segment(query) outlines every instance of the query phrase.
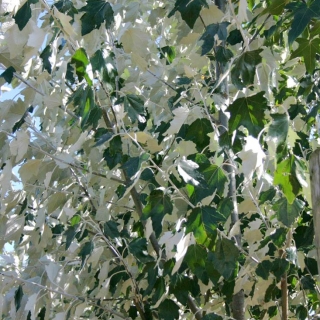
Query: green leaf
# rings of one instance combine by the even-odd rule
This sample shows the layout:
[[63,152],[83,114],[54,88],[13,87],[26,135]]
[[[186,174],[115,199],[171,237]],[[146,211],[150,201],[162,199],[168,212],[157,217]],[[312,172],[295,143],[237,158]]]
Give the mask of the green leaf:
[[[309,7],[307,3],[300,1],[302,2],[295,3],[293,4],[294,8],[294,16],[293,20],[291,24],[291,28],[288,35],[289,45],[291,45],[310,23],[311,19],[315,18],[320,19],[320,2],[319,0],[315,0]],[[286,7],[290,9],[291,9],[290,4]]]
[[186,276],[182,275],[178,273],[174,273],[176,274],[170,279],[169,290],[169,294],[174,294],[178,301],[179,302],[184,305],[187,303],[189,292],[194,296],[198,295],[200,291],[200,288],[197,282],[190,278]]
[[276,277],[278,281],[279,281],[286,271],[288,271],[290,267],[290,265],[289,261],[280,258],[276,258],[272,263],[272,266],[271,271]]
[[201,46],[201,55],[205,55],[206,54],[212,50],[215,44],[215,36],[217,35],[219,39],[219,40],[224,41],[227,39],[227,28],[230,23],[228,22],[223,22],[221,23],[211,24],[206,27],[205,33],[201,36],[200,41],[204,41],[203,42]]
[[260,55],[263,49],[256,49],[258,50],[244,52],[238,59],[236,59],[235,63],[231,71],[231,79],[233,84],[240,90],[247,86],[254,85],[254,79],[256,67],[262,61],[262,57]]
[[73,6],[73,4],[71,0],[61,0],[55,3],[54,4],[54,5],[59,11],[68,15],[74,18],[74,14],[78,13],[77,9]]
[[159,316],[159,320],[168,320],[179,319],[179,312],[180,308],[179,307],[176,303],[169,299],[164,299],[166,300],[162,301],[158,308]]
[[266,13],[268,13],[274,15],[281,15],[285,7],[289,0],[272,0],[271,2],[261,14],[262,15]]
[[159,277],[154,284],[153,289],[154,287],[155,291],[152,297],[152,303],[155,304],[157,303],[166,291],[166,286],[165,281],[163,277]]
[[206,183],[206,185],[210,193],[213,193],[215,190],[218,194],[222,195],[225,189],[225,186],[228,181],[227,177],[224,172],[219,166],[212,164],[208,166],[205,165],[200,167],[200,172],[203,176]]
[[205,118],[201,118],[196,120],[190,125],[186,125],[181,128],[177,136],[188,141],[193,141],[196,145],[197,149],[201,152],[204,148],[208,146],[210,142],[210,138],[207,133],[212,133],[213,129],[209,120]]
[[286,198],[280,198],[273,206],[273,210],[276,211],[277,216],[278,220],[282,222],[285,226],[289,227],[293,226],[292,225],[296,220],[300,214],[304,207],[304,202],[296,198],[294,200],[292,204],[290,204]]
[[266,122],[265,112],[268,108],[267,101],[264,96],[264,92],[260,92],[252,96],[239,98],[232,103],[227,109],[231,115],[229,121],[229,132],[231,133],[236,130],[242,125],[248,130],[249,134],[254,137],[258,137],[259,133],[263,129]]
[[86,52],[83,48],[79,48],[74,54],[71,59],[71,64],[75,64],[76,69],[76,73],[80,82],[84,79],[86,80],[89,86],[92,86],[92,81],[89,76],[86,70],[90,62],[87,56]]
[[16,311],[18,311],[19,310],[21,306],[21,302],[24,294],[23,291],[22,287],[20,284],[18,288],[15,292],[14,297]]
[[209,260],[213,263],[215,268],[225,279],[229,279],[233,275],[235,270],[237,266],[237,262],[239,255],[239,251],[234,242],[226,238],[222,238],[217,240],[216,246],[214,252],[210,253]]
[[146,152],[138,157],[132,157],[121,166],[122,169],[126,171],[126,173],[128,176],[130,178],[134,176],[140,170],[142,163],[148,160],[150,156]]
[[207,257],[207,253],[206,249],[202,246],[195,244],[197,245],[192,245],[188,247],[187,252],[184,258],[184,260],[187,264],[193,273],[194,272],[199,268],[205,268]]
[[111,54],[105,58],[101,50],[97,50],[94,54],[90,59],[90,60],[92,67],[92,71],[94,72],[98,72],[100,75],[100,79],[103,80],[106,85],[108,89],[113,90],[116,88],[115,82],[118,75],[118,74],[114,60]]
[[203,7],[208,7],[206,0],[193,0],[189,1],[181,0],[176,0],[176,2],[174,8],[169,14],[168,16],[169,18],[174,15],[176,11],[180,12],[182,19],[186,22],[188,26],[192,29],[195,23],[198,18]]
[[130,252],[136,259],[142,263],[146,263],[154,261],[154,258],[148,254],[147,253],[147,240],[144,238],[136,238],[128,244],[128,248]]
[[103,154],[104,159],[107,163],[109,169],[113,169],[116,165],[122,163],[123,154],[122,151],[122,141],[120,136],[115,136],[109,143],[109,148],[106,149]]
[[14,74],[16,71],[14,67],[11,66],[9,67],[2,73],[1,73],[0,77],[3,77],[4,78],[6,82],[11,83],[11,82],[13,78]]
[[73,93],[73,95],[69,98],[68,103],[68,104],[72,102],[77,108],[75,109],[75,113],[82,118],[81,123],[82,130],[83,129],[85,129],[87,125],[88,120],[89,122],[90,113],[95,110],[94,97],[93,91],[91,87],[87,86],[85,89],[82,85],[81,87],[79,87],[77,91]]
[[296,198],[298,194],[302,191],[302,187],[296,175],[297,166],[296,165],[296,161],[294,155],[290,155],[289,157],[278,164],[274,176],[274,185],[279,185],[284,193],[287,199],[289,204],[292,204]]
[[241,33],[240,30],[236,29],[234,30],[232,30],[229,34],[227,38],[227,42],[231,45],[235,45],[239,43],[243,42],[243,38]]
[[280,154],[285,147],[286,149],[286,143],[289,127],[289,121],[288,117],[286,113],[282,114],[272,114],[271,116],[273,120],[268,130],[268,137],[270,137],[275,143],[277,147],[276,151]]
[[271,188],[265,191],[262,191],[259,196],[259,204],[263,204],[267,202],[268,201],[272,201],[274,198],[276,194],[276,192],[275,188]]
[[107,221],[104,225],[104,235],[112,239],[116,238],[120,236],[120,234],[118,230],[118,225],[120,225],[116,222],[111,220],[109,221]]
[[94,147],[99,146],[110,140],[113,136],[113,133],[109,132],[106,133],[100,136],[96,143],[95,142]]
[[145,110],[144,109],[144,103],[143,99],[139,96],[132,94],[128,94],[128,95],[124,97],[124,103],[125,111],[128,112],[128,115],[132,123],[133,123],[137,120],[139,120],[139,116],[143,115]]
[[202,316],[202,320],[223,320],[223,317],[220,316],[215,313],[208,313],[210,314],[206,314],[203,318]]
[[256,273],[258,277],[259,275],[262,279],[267,280],[268,280],[270,272],[271,272],[272,266],[272,262],[268,260],[265,260],[259,263],[257,268],[256,269]]
[[77,231],[77,226],[69,226],[67,230],[64,233],[64,234],[66,237],[65,251],[66,249],[67,251],[70,246],[72,242],[76,235]]
[[87,5],[80,9],[81,12],[85,12],[81,19],[80,19],[82,23],[81,32],[82,35],[85,35],[91,32],[92,30],[100,28],[101,24],[105,22],[105,26],[107,29],[110,28],[114,20],[114,13],[110,3],[103,0],[87,0]]
[[167,214],[172,215],[173,206],[170,197],[164,194],[162,190],[158,190],[156,189],[151,192],[147,199],[147,204],[143,210],[143,214],[141,218],[142,220],[146,220],[151,217],[153,229],[157,237],[161,234],[162,228],[162,223],[163,217]]
[[160,59],[166,59],[166,63],[167,65],[171,64],[176,56],[175,46],[165,46],[160,48],[159,49],[160,55]]
[[292,54],[290,58],[291,59],[293,59],[297,57],[303,57],[307,72],[312,75],[315,68],[316,62],[316,56],[320,51],[320,40],[319,38],[315,38],[311,40],[301,38],[295,40],[299,43],[299,47]]
[[308,311],[306,307],[302,305],[299,305],[296,310],[296,315],[298,320],[304,320],[308,318]]
[[32,14],[31,5],[31,4],[35,4],[39,1],[37,0],[27,0],[23,5],[17,12],[14,16],[15,23],[17,24],[20,31],[24,28],[30,19]]
[[192,232],[198,244],[202,244],[209,248],[212,248],[217,234],[216,230],[219,224],[224,222],[228,219],[220,213],[213,207],[205,206],[201,207],[197,207],[192,210],[190,214],[186,223],[186,234]]
[[270,242],[271,242],[279,248],[281,248],[286,240],[287,234],[287,229],[282,227],[278,228],[273,233],[268,236],[265,237],[260,243],[258,250],[262,248],[268,244]]
[[84,243],[84,246],[83,244],[79,253],[79,257],[81,257],[81,269],[82,269],[85,263],[87,256],[89,256],[92,252],[94,247],[94,243],[91,241],[87,241],[89,242]]
[[43,69],[47,70],[50,75],[52,71],[52,67],[50,62],[49,59],[51,57],[52,53],[51,46],[49,45],[47,45],[40,55],[41,60],[42,58],[43,65]]

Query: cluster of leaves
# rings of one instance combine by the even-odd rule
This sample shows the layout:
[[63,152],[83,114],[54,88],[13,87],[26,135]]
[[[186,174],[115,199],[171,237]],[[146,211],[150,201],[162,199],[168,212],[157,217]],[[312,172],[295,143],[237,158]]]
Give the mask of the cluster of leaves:
[[[289,316],[302,320],[318,312],[319,300],[315,277],[318,273],[313,242],[314,235],[307,165],[312,149],[317,147],[317,121],[319,93],[319,53],[320,1],[254,0],[227,1],[224,13],[210,0],[149,1],[61,0],[49,4],[46,0],[30,0],[1,6],[0,62],[4,68],[0,80],[20,89],[18,98],[2,101],[0,126],[1,172],[0,210],[1,280],[0,308],[4,319],[194,319],[225,319],[232,316],[232,296],[242,290],[246,304],[245,317],[255,319],[279,318],[278,304],[284,293],[279,289],[283,280],[288,284]],[[230,192],[234,179],[235,184],[232,196]]]

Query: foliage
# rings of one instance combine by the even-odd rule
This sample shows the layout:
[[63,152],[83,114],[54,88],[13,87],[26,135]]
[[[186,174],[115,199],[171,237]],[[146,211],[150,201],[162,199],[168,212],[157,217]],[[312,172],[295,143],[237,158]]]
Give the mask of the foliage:
[[280,288],[284,280],[288,288],[290,318],[305,319],[318,313],[319,298],[308,170],[310,153],[318,146],[317,117],[319,108],[320,0],[226,1],[226,11],[222,12],[211,0],[142,1],[68,0],[51,1],[41,0],[14,1],[2,0],[1,5],[0,84],[19,95],[2,96],[0,132],[0,197],[1,282],[0,305],[2,319],[195,319],[227,319],[233,315],[232,300],[235,293],[244,292],[246,319],[280,319],[278,305],[283,297]]

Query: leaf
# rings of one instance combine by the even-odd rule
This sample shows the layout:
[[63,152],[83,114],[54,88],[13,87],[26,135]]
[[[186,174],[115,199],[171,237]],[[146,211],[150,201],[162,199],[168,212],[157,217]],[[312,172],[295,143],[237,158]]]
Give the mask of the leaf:
[[56,192],[50,196],[48,200],[47,207],[48,214],[49,213],[51,213],[57,209],[62,207],[66,202],[67,201],[67,197],[65,193],[61,192]]
[[141,218],[143,220],[147,220],[150,216],[152,223],[153,229],[157,238],[161,234],[162,228],[162,220],[166,214],[172,215],[173,206],[170,197],[164,194],[162,190],[154,189],[150,194],[147,199],[147,204],[143,210],[143,214]]
[[292,227],[292,225],[296,220],[300,214],[304,207],[304,202],[296,198],[294,200],[292,204],[290,204],[286,198],[280,198],[273,206],[273,208],[276,212],[278,220],[282,222],[285,226],[290,227]]
[[192,232],[198,244],[202,244],[210,249],[213,245],[217,234],[216,230],[221,222],[222,225],[228,218],[224,216],[218,211],[213,207],[205,206],[201,206],[203,207],[198,207],[193,209],[188,217],[186,224],[186,234]]
[[114,13],[112,7],[109,2],[107,2],[104,0],[86,0],[87,4],[79,10],[86,13],[80,19],[82,23],[81,30],[81,35],[85,35],[89,33],[95,29],[99,29],[102,23],[105,23],[105,27],[108,29],[110,28],[114,20]]
[[278,228],[272,233],[264,238],[260,243],[258,250],[264,247],[270,242],[271,242],[279,248],[281,248],[286,240],[287,236],[287,229],[282,227],[281,227],[279,228]]
[[82,269],[85,263],[87,256],[88,256],[93,252],[94,244],[92,241],[89,241],[83,244],[79,253],[79,257],[81,257],[81,269]]
[[289,121],[288,117],[286,113],[282,114],[275,114],[271,115],[271,116],[273,120],[270,126],[269,125],[268,135],[275,143],[277,147],[276,152],[281,154],[282,150],[286,147],[286,142],[288,134],[289,126]]
[[82,118],[81,122],[81,126],[84,130],[89,123],[90,125],[89,117],[90,119],[91,112],[95,112],[94,96],[92,88],[88,86],[85,88],[82,86],[78,88],[78,90],[68,99],[68,104],[72,102],[77,107],[75,111],[76,114]]
[[95,142],[94,147],[99,146],[110,140],[113,136],[113,134],[109,132],[106,133],[100,136],[96,143]]
[[178,301],[179,302],[184,305],[187,303],[188,299],[189,291],[194,296],[198,295],[200,291],[200,288],[197,282],[190,278],[186,276],[177,273],[170,279],[169,292],[169,293],[174,294]]
[[222,317],[215,313],[208,313],[210,314],[206,314],[203,318],[202,316],[202,320],[223,320],[223,317]]
[[27,0],[17,12],[14,16],[15,23],[17,24],[20,31],[24,28],[30,19],[32,14],[31,8],[31,4],[35,4],[39,1],[37,0]]
[[120,236],[120,231],[119,233],[118,226],[119,224],[117,222],[110,220],[111,221],[107,221],[104,225],[104,235],[112,239],[116,238]]
[[221,23],[211,24],[206,27],[205,33],[201,36],[200,41],[204,41],[203,42],[201,46],[201,54],[202,56],[206,54],[212,50],[214,46],[216,41],[215,36],[217,35],[219,40],[224,41],[226,41],[227,37],[227,26],[231,23],[227,22],[223,22]]
[[237,265],[237,260],[239,256],[239,250],[235,245],[233,241],[226,238],[222,238],[217,240],[216,246],[214,252],[210,253],[208,259],[213,263],[215,268],[226,280],[231,278],[232,274],[233,275]]
[[290,58],[291,59],[293,59],[297,57],[302,57],[304,58],[304,62],[306,66],[306,69],[309,74],[313,74],[314,68],[315,70],[316,60],[316,56],[320,51],[320,39],[318,38],[313,38],[312,40],[301,38],[295,40],[299,43],[299,47],[292,54]]
[[11,83],[11,82],[13,78],[14,74],[16,71],[14,67],[11,66],[9,67],[2,73],[1,73],[0,77],[3,77],[4,78],[6,82]]
[[[289,45],[291,45],[310,23],[311,19],[315,18],[320,19],[320,2],[319,0],[315,0],[309,7],[305,2],[301,2],[296,3],[292,4],[294,5],[294,17],[291,24],[291,29],[289,30],[288,37]],[[290,4],[286,7],[291,10]]]
[[259,275],[262,279],[267,280],[268,280],[270,272],[272,268],[272,262],[268,260],[265,260],[259,263],[257,268],[256,269],[256,273],[258,277]]
[[23,291],[22,287],[20,284],[18,288],[15,292],[14,297],[16,311],[18,311],[19,310],[21,306],[21,302],[24,294]]
[[126,173],[129,178],[130,178],[137,174],[139,171],[143,162],[147,161],[149,159],[150,155],[146,153],[145,153],[138,157],[135,157],[129,158],[129,160],[124,163],[121,167]]
[[272,201],[274,198],[276,194],[276,192],[275,188],[269,188],[268,190],[264,191],[261,192],[259,196],[259,204],[263,204],[267,202],[268,201]]
[[52,67],[49,58],[51,57],[52,53],[51,46],[49,45],[47,45],[44,49],[40,55],[41,60],[42,58],[43,65],[43,69],[47,70],[49,74],[50,72],[50,75],[52,71]]
[[186,22],[188,26],[192,29],[194,25],[200,14],[201,9],[204,7],[209,8],[207,4],[206,0],[193,0],[189,1],[181,0],[176,0],[176,2],[174,8],[169,14],[168,16],[169,18],[174,15],[176,11],[180,12],[182,19]]
[[136,120],[141,120],[140,116],[141,117],[144,113],[144,103],[141,97],[133,94],[128,94],[130,95],[125,96],[123,101],[124,103],[125,111],[128,112],[128,116],[133,124]]
[[105,58],[104,58],[103,54],[101,50],[97,50],[94,54],[90,59],[90,60],[92,67],[92,71],[95,72],[97,71],[100,75],[100,79],[104,81],[107,86],[108,89],[112,90],[116,88],[115,82],[118,75],[114,60],[111,54]]
[[159,320],[168,320],[179,319],[179,312],[180,308],[179,307],[176,303],[171,300],[167,299],[163,300],[165,301],[162,301],[158,308],[159,316]]
[[137,55],[140,59],[144,60],[144,59],[148,54],[148,44],[150,39],[150,35],[146,32],[143,30],[139,28],[131,28],[126,30],[123,34],[120,39],[123,46],[124,51],[128,53],[132,53],[134,55],[132,56]]
[[178,164],[177,168],[180,175],[186,183],[192,184],[192,185],[196,186],[200,184],[201,182],[204,183],[204,181],[203,177],[196,168],[199,168],[199,165],[194,162],[190,160],[183,159],[178,162]]
[[197,245],[193,245],[189,246],[186,254],[184,258],[184,260],[187,264],[193,273],[194,272],[199,268],[204,270],[207,258],[207,253],[206,249],[202,246],[195,244]]
[[132,240],[128,245],[129,252],[132,253],[135,258],[142,263],[146,263],[154,261],[154,258],[150,255],[146,252],[148,252],[147,245],[147,240],[144,238],[139,238]]
[[302,187],[296,175],[297,165],[296,167],[295,159],[294,155],[290,155],[289,157],[278,164],[276,170],[274,174],[274,182],[273,180],[274,185],[279,185],[284,193],[284,194],[287,199],[289,204],[292,204],[296,198],[298,194],[302,191]]
[[268,13],[274,15],[281,15],[285,7],[289,0],[272,0],[271,2],[261,14],[262,15],[266,13]]
[[64,233],[64,234],[66,237],[65,251],[66,249],[67,251],[70,246],[72,242],[76,235],[77,231],[77,226],[69,226],[67,230]]
[[79,83],[80,82],[84,79],[86,80],[89,86],[92,86],[92,81],[89,76],[87,72],[87,66],[88,66],[90,62],[87,56],[86,52],[83,48],[79,48],[74,54],[71,59],[71,64],[75,64],[76,69],[76,73],[79,79]]
[[238,129],[241,125],[244,126],[253,137],[258,137],[259,133],[263,129],[266,122],[265,112],[268,108],[267,101],[264,96],[264,92],[260,92],[255,95],[247,97],[239,98],[232,103],[227,109],[231,115],[229,121],[229,132],[232,133],[233,131]]
[[175,47],[173,46],[165,46],[160,48],[159,49],[160,55],[160,59],[166,59],[166,63],[167,65],[171,64],[176,56]]
[[24,157],[28,150],[29,144],[30,139],[29,132],[22,131],[18,131],[16,135],[16,139],[13,139],[10,144],[10,151],[12,155],[12,156],[16,156],[16,161],[17,163],[21,161]]
[[109,148],[108,148],[104,151],[103,156],[104,160],[106,161],[109,168],[109,169],[113,169],[116,165],[121,163],[122,161],[123,156],[122,149],[122,141],[120,136],[115,136],[109,143]]
[[152,303],[155,304],[158,302],[165,293],[166,291],[166,286],[165,281],[163,277],[161,277],[157,279],[153,286],[155,290],[152,299]]
[[186,128],[182,127],[178,134],[178,137],[180,137],[188,141],[193,141],[196,145],[197,149],[201,152],[204,148],[208,146],[210,142],[210,138],[207,134],[213,131],[211,124],[209,120],[205,118],[201,118],[196,120],[192,123],[192,124],[185,127]]
[[244,52],[240,57],[236,59],[235,63],[231,71],[231,79],[233,84],[240,90],[247,86],[254,85],[254,79],[256,67],[262,60],[260,53],[264,50],[260,49],[256,49],[258,50],[248,51]]

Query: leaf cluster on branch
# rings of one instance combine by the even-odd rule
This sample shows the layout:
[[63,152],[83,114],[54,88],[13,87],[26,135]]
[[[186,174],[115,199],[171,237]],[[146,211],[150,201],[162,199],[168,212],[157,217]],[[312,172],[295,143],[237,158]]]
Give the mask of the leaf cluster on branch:
[[[211,0],[142,1],[68,0],[1,0],[0,5],[0,83],[3,93],[0,104],[0,283],[0,311],[3,319],[158,319],[163,320],[186,319],[208,320],[231,319],[309,319],[319,312],[319,291],[308,166],[309,156],[318,146],[320,0],[256,0],[224,1],[224,8]],[[233,299],[240,291],[243,304],[238,310]]]

